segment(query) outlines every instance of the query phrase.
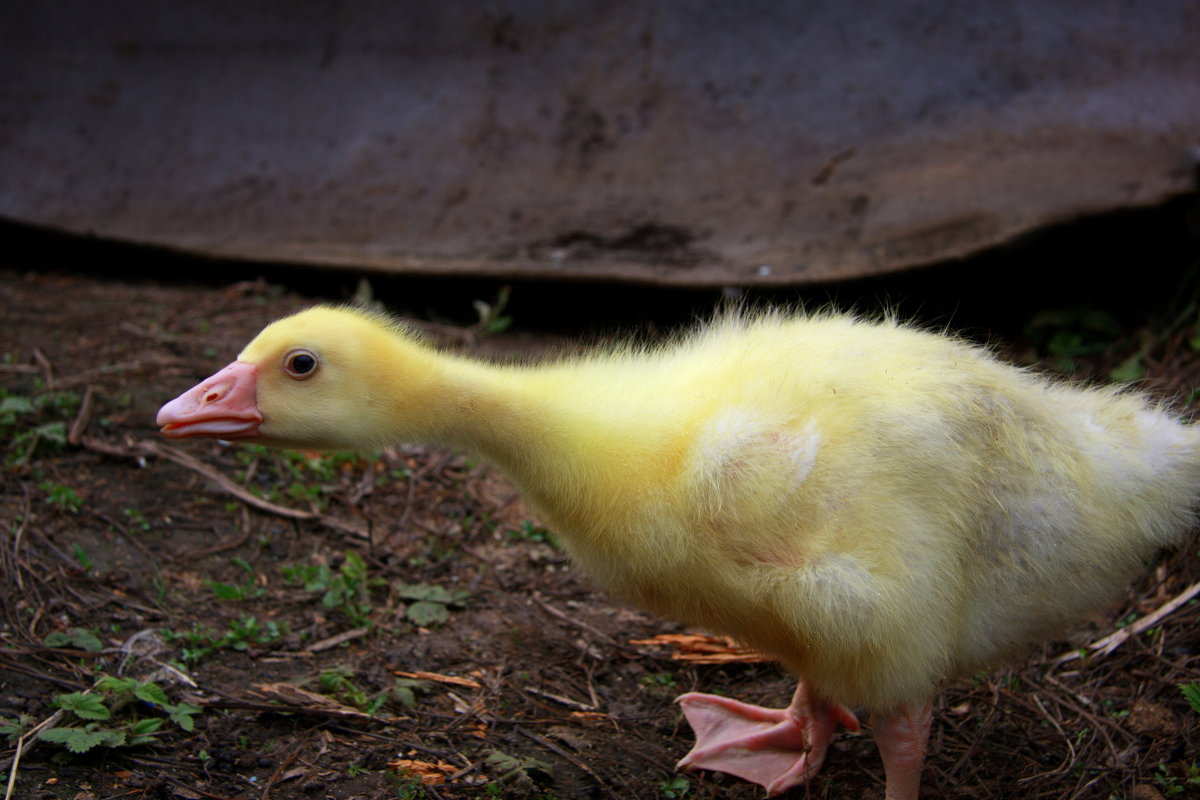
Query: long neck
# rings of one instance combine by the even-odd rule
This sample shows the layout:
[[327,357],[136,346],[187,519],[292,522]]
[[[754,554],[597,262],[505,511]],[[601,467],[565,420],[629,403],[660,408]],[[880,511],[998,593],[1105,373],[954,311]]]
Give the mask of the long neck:
[[509,475],[547,523],[569,538],[607,538],[614,527],[633,525],[640,502],[652,502],[657,493],[666,491],[667,479],[682,456],[676,435],[628,391],[613,391],[612,364],[603,371],[571,364],[540,367],[499,366],[439,355],[438,412],[426,434],[436,441],[476,452]]

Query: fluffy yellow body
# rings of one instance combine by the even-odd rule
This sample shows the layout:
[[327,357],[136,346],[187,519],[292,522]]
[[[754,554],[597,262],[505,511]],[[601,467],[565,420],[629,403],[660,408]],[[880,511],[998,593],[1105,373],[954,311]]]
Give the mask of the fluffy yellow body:
[[[508,473],[584,569],[611,592],[665,615],[731,635],[782,659],[819,697],[884,712],[927,701],[944,679],[976,668],[1080,618],[1108,599],[1150,556],[1188,531],[1200,482],[1200,434],[1136,394],[1058,384],[997,361],[989,352],[949,337],[841,316],[733,315],[658,349],[626,347],[539,365],[489,364],[436,352],[385,317],[323,306],[271,324],[238,358],[260,366],[258,403],[264,419],[260,440],[285,446],[366,448],[408,440],[440,442],[476,451]],[[317,353],[321,369],[311,380],[297,381],[272,368],[297,347]]]

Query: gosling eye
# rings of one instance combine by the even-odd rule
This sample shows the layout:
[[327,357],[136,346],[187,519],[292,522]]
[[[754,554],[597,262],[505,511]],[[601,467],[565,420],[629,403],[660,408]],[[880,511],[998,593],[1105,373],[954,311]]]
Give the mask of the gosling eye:
[[317,370],[318,364],[317,356],[309,350],[298,349],[289,352],[284,358],[283,367],[288,376],[297,380],[304,380],[313,376]]

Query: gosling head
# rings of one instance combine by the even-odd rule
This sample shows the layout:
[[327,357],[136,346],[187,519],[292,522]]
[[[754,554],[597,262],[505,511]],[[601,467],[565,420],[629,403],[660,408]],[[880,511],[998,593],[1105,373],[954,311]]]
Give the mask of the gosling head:
[[371,449],[396,442],[405,429],[436,411],[429,389],[435,377],[434,359],[400,324],[383,315],[347,308],[317,307],[269,324],[229,365],[162,407],[156,419],[164,435],[170,438],[212,438],[300,449]]

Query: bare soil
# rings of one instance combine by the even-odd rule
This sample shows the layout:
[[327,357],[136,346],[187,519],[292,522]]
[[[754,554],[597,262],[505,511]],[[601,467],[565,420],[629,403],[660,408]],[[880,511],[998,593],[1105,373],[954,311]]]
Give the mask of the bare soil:
[[[152,423],[158,405],[226,363],[265,322],[320,300],[347,300],[358,276],[293,272],[264,265],[230,265],[5,229],[20,251],[0,278],[0,680],[0,716],[15,727],[0,753],[15,798],[367,799],[398,798],[755,798],[762,792],[727,776],[674,773],[692,738],[671,698],[693,688],[775,705],[787,702],[794,679],[770,663],[676,661],[673,648],[634,643],[683,627],[614,603],[574,570],[501,475],[456,453],[417,446],[326,458],[207,443],[165,444]],[[1063,662],[1058,658],[1162,607],[1200,578],[1196,539],[1161,558],[1113,607],[1007,666],[950,684],[936,703],[924,798],[1145,798],[1200,796],[1200,720],[1177,686],[1200,680],[1200,606],[1193,600],[1109,652]],[[1017,360],[1095,380],[1130,362],[1146,371],[1142,386],[1185,408],[1200,382],[1197,244],[1183,232],[1184,206],[1172,206],[1165,222],[1114,220],[969,262],[867,284],[755,296],[756,301],[838,302],[871,313],[883,306],[993,343]],[[494,298],[494,285],[376,278],[376,294],[392,308],[415,316],[448,346],[508,357],[570,347],[618,329],[653,338],[720,300],[718,295],[606,287],[515,286],[512,329],[489,336],[471,323],[471,300]],[[63,745],[18,734],[50,719],[47,728],[88,724],[54,703],[65,694],[92,692],[103,675],[156,683],[170,702],[197,706],[190,729],[167,719],[148,743],[68,751]],[[869,733],[841,734],[816,782],[792,797],[882,797],[881,767]],[[166,708],[139,700],[120,706],[93,728],[130,733],[138,720],[166,719]],[[1129,260],[1111,279],[1101,277],[1116,257]]]

